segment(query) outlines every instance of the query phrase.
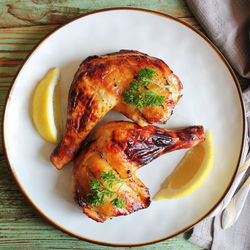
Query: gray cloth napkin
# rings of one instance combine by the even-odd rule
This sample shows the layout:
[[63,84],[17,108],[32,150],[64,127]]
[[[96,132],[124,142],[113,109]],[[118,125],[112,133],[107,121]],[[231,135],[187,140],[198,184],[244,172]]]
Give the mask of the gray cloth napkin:
[[[189,7],[206,32],[209,37],[221,51],[231,64],[236,71],[243,77],[250,79],[250,0],[186,0]],[[250,175],[250,169],[249,167],[241,180],[241,184],[229,191],[229,197],[235,196],[229,203],[230,199],[218,209],[214,218],[210,216],[195,226],[192,234],[189,240],[193,243],[207,249],[219,250],[223,249],[230,250],[250,250],[250,218],[249,214],[250,208],[250,193],[248,193],[245,204],[237,221],[229,228],[223,230],[223,219],[225,219],[225,211],[228,213],[228,204],[232,207],[237,210],[236,202],[243,202],[237,197],[237,193]],[[250,114],[250,87],[244,93],[244,100],[247,113]],[[248,127],[250,127],[250,118],[248,118]],[[225,210],[223,212],[224,206],[227,206]]]
[[248,198],[245,203],[241,214],[235,224],[227,229],[221,229],[221,216],[216,216],[212,218],[208,218],[204,220],[196,226],[195,225],[194,230],[189,241],[197,245],[206,249],[219,250],[250,250],[250,218],[249,214],[250,208],[250,195],[248,195]]
[[185,0],[192,12],[206,32],[209,38],[214,42],[238,73],[243,77],[250,78],[250,0]]

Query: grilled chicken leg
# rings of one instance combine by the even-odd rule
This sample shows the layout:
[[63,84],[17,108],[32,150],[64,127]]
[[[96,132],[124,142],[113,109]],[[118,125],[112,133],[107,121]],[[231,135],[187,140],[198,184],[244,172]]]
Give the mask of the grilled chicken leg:
[[[59,170],[74,158],[85,138],[96,124],[109,110],[114,109],[120,112],[141,126],[145,126],[152,123],[165,123],[171,116],[173,108],[180,98],[180,93],[182,85],[178,77],[174,75],[168,66],[161,60],[136,51],[121,50],[121,51],[111,54],[104,55],[99,57],[97,56],[88,57],[80,66],[76,73],[70,89],[68,101],[68,110],[66,126],[66,131],[62,140],[51,155],[51,161]],[[133,105],[129,105],[124,102],[122,95],[139,71],[145,67],[151,68],[156,71],[155,82],[165,87],[159,89],[155,89],[154,92],[165,97],[162,105],[155,107],[144,107],[140,109]],[[149,89],[159,86],[154,84],[150,84]]]
[[[160,128],[150,125],[143,127],[131,122],[110,122],[98,128],[90,139],[90,143],[78,157],[74,163],[73,176],[73,194],[76,201],[82,208],[82,211],[91,218],[99,222],[102,222],[109,218],[117,216],[130,214],[140,209],[147,208],[150,204],[150,196],[147,188],[136,176],[136,170],[156,158],[165,153],[180,149],[193,147],[200,142],[205,140],[203,126],[196,126],[190,127],[180,130],[172,131]],[[102,180],[102,173],[111,173],[117,178],[124,181],[111,187],[111,191],[116,193],[124,203],[124,208],[116,207],[112,201],[114,197],[105,196],[103,204],[95,205],[90,204],[89,196],[93,191],[90,184],[92,180],[97,180],[104,185],[108,185]]]

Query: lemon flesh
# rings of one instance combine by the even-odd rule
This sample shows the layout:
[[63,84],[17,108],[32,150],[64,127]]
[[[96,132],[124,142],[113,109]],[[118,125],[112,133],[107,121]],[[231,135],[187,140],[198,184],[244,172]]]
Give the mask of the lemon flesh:
[[188,151],[177,166],[170,176],[164,182],[161,189],[153,199],[158,201],[158,200],[175,198],[179,198],[190,194],[199,188],[208,176],[213,166],[214,162],[214,151],[212,141],[212,136],[211,132],[207,132],[206,140]]
[[34,124],[38,132],[47,142],[54,143],[59,143],[62,133],[62,123],[60,106],[60,102],[59,85],[57,84],[59,79],[59,69],[60,68],[56,67],[49,70],[48,72],[40,82],[39,81],[33,93],[32,106],[32,116]]

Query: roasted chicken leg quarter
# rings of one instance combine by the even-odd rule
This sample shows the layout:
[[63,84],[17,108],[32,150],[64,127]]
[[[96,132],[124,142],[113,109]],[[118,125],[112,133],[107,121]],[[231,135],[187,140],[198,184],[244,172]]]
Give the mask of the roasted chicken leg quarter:
[[[112,54],[89,57],[83,61],[75,75],[74,79],[71,86],[68,98],[68,109],[66,127],[66,131],[61,142],[56,148],[51,156],[51,162],[60,170],[64,165],[73,160],[80,148],[82,143],[91,130],[97,123],[109,110],[114,109],[120,112],[141,126],[146,126],[152,123],[164,123],[170,118],[173,108],[180,98],[182,85],[178,78],[162,60],[144,54],[137,51],[122,50]],[[155,107],[148,107],[138,108],[134,105],[125,103],[123,99],[123,94],[129,87],[131,82],[142,68],[149,68],[156,71],[156,75],[154,79],[155,83],[148,86],[149,90],[153,89],[156,94],[164,96],[164,100],[163,104]],[[159,88],[156,87],[163,86]]]
[[127,215],[140,209],[147,208],[150,204],[150,196],[147,188],[136,176],[136,170],[150,162],[154,159],[165,153],[180,149],[192,147],[205,140],[203,126],[194,126],[179,130],[172,131],[150,125],[143,127],[131,122],[110,122],[98,128],[91,138],[88,146],[83,150],[74,163],[73,176],[73,196],[77,203],[81,206],[84,213],[91,218],[99,222],[103,222],[109,218],[122,215]]

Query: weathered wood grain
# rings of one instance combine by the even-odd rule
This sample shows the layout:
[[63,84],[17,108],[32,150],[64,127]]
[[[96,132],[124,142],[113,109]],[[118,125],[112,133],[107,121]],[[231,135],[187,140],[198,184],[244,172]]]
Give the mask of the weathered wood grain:
[[26,26],[44,24],[61,24],[77,16],[103,8],[124,7],[134,7],[154,10],[169,14],[176,17],[181,18],[191,17],[191,14],[183,0],[142,0],[138,1],[124,0],[91,0],[93,1],[79,0],[36,0],[30,1],[26,0],[18,1],[6,0],[1,2],[0,3],[0,27]]

